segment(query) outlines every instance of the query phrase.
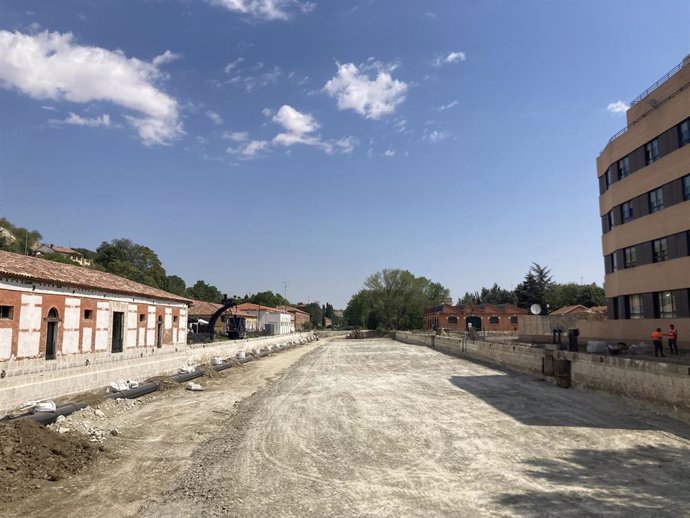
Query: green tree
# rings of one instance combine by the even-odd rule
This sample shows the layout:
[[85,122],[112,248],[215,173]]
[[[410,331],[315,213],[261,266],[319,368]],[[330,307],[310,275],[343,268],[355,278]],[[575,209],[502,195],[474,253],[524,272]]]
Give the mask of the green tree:
[[573,283],[560,284],[554,283],[546,290],[545,297],[545,302],[548,304],[551,311],[558,309],[565,306],[576,305],[581,305],[587,307],[597,306],[606,304],[605,290],[594,283],[584,285]]
[[310,314],[310,323],[315,327],[322,327],[324,314],[321,305],[317,302],[313,302],[304,306],[302,309]]
[[223,295],[217,287],[209,284],[202,280],[198,280],[193,286],[186,289],[186,296],[193,299],[198,300],[215,303],[221,303],[223,299]]
[[380,327],[387,329],[418,329],[422,327],[424,309],[430,306],[449,301],[450,295],[449,290],[437,283],[432,282],[424,277],[417,277],[408,271],[397,269],[386,269],[372,275],[366,279],[363,290],[353,297],[348,305],[346,312],[348,323],[361,319],[356,325],[366,322],[367,328]]
[[97,249],[94,262],[108,272],[151,286],[164,289],[166,278],[166,273],[156,253],[146,246],[137,244],[128,239],[116,239],[109,242],[103,242]]
[[55,262],[72,265],[78,267],[82,265],[60,254],[56,253],[41,253],[40,256],[41,259],[49,260]]
[[280,294],[269,291],[264,291],[252,295],[249,299],[250,302],[256,304],[272,307],[275,307],[284,305],[289,306],[290,302]]
[[184,296],[186,292],[186,284],[184,280],[178,276],[174,275],[166,276],[163,289],[171,293],[178,294],[176,295]]
[[4,217],[0,219],[0,250],[8,251],[22,254],[26,253],[31,254],[43,237],[37,230],[29,230],[25,228],[16,226]]
[[526,275],[524,280],[516,288],[515,293],[518,306],[523,308],[528,309],[535,303],[545,307],[546,301],[546,293],[553,283],[549,268],[540,265],[536,263],[532,263],[529,271]]
[[488,289],[486,288],[482,288],[480,296],[482,302],[492,304],[503,304],[508,303],[515,304],[516,300],[514,291],[510,291],[499,287],[497,283],[494,283],[492,287]]

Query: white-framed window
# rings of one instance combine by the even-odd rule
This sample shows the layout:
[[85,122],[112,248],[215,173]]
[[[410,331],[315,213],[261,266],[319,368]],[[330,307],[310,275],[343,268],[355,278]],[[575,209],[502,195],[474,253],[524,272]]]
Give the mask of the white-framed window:
[[676,306],[674,293],[671,291],[663,291],[657,293],[657,298],[658,318],[676,318]]
[[639,319],[643,318],[643,308],[642,299],[641,295],[627,295],[628,311],[628,315],[630,319]]

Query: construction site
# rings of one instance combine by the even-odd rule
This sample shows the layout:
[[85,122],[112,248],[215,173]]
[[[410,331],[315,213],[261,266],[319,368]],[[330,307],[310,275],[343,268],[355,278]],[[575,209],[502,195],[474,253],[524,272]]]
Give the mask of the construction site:
[[0,477],[2,516],[99,516],[105,508],[119,516],[478,516],[685,516],[690,502],[685,488],[690,470],[690,436],[686,424],[607,392],[582,388],[563,389],[542,376],[524,374],[472,356],[471,349],[452,351],[450,345],[421,343],[428,335],[399,335],[398,339],[328,337],[249,355],[221,371],[205,368],[206,375],[195,379],[202,390],[185,390],[189,383],[158,379],[159,390],[135,399],[107,398],[97,391],[83,396],[88,406],[45,427],[24,418],[1,424]]

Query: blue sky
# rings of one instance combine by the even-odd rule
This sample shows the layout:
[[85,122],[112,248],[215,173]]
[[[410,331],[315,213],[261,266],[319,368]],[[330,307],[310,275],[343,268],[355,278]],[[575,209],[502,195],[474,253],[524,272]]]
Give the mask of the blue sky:
[[509,289],[521,280],[532,261],[549,266],[557,282],[603,282],[595,159],[612,134],[625,126],[625,116],[610,105],[631,100],[690,53],[690,5],[686,0],[627,1],[513,1],[310,0],[23,1],[0,1],[0,214],[18,225],[40,230],[47,242],[95,249],[104,240],[126,237],[155,249],[168,273],[182,276],[189,285],[202,278],[230,294],[286,290],[290,301],[321,300],[343,308],[368,275],[384,268],[403,268],[445,284],[455,298],[496,282]]

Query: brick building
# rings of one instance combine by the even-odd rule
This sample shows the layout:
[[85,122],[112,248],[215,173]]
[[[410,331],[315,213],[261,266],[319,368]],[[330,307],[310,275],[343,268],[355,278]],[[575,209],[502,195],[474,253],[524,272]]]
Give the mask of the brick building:
[[83,267],[0,251],[0,366],[3,362],[27,359],[50,361],[59,361],[62,357],[82,354],[111,355],[138,348],[164,348],[186,344],[188,299],[111,274]]
[[442,329],[449,331],[466,331],[470,326],[475,330],[502,331],[516,331],[518,323],[518,316],[527,314],[527,311],[511,304],[478,304],[474,305],[466,304],[461,304],[454,306],[447,304],[442,304],[425,309],[423,322],[424,330],[430,331]]

